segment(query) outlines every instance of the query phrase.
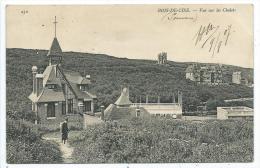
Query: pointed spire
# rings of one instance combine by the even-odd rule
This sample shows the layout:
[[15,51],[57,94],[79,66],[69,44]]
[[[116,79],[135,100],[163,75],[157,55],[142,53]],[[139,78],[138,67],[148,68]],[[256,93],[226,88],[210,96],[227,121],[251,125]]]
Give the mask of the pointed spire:
[[129,100],[128,93],[128,89],[127,88],[123,88],[123,89],[120,96],[116,102],[115,103],[116,105],[123,106],[128,106],[132,104],[133,103]]
[[55,19],[53,23],[54,23],[55,27],[55,35],[51,46],[49,51],[47,55],[49,58],[49,63],[50,65],[55,64],[61,64],[62,58],[62,51],[58,41],[56,37],[56,26],[58,22],[57,23],[56,17],[55,15]]
[[56,37],[53,39],[53,41],[51,47],[47,55],[48,56],[61,56],[62,55],[62,51],[58,41]]

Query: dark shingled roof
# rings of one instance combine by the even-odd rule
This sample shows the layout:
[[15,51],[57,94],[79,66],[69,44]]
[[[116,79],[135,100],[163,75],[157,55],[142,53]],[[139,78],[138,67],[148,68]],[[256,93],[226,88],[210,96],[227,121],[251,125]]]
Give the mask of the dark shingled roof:
[[61,101],[65,101],[65,99],[64,95],[62,91],[56,91],[51,89],[45,88],[44,88],[42,93],[39,97],[38,102],[48,102]]
[[[32,93],[29,97],[30,100],[34,102],[44,102],[61,101],[65,101],[64,94],[61,87],[61,79],[56,76],[57,65],[50,65],[48,66],[47,66],[43,74],[43,91],[37,96],[35,96],[37,95]],[[94,95],[86,91],[82,91],[77,84],[81,84],[84,79],[79,73],[75,72],[71,72],[69,75],[67,74],[64,76],[67,78],[68,75],[68,80],[69,84],[76,95],[78,99],[95,99],[97,95]],[[56,88],[54,89],[48,89],[45,84],[56,84]]]
[[66,77],[68,80],[69,81],[72,83],[81,84],[91,84],[90,80],[85,77],[82,77],[80,73],[79,72],[65,71],[64,72],[64,73]]
[[45,87],[38,97],[37,96],[36,94],[31,93],[29,97],[29,99],[33,102],[52,102],[61,101],[65,101],[64,95],[62,91],[60,90],[54,90],[46,88]]
[[45,86],[47,84],[56,84],[61,85],[60,79],[56,77],[56,65],[50,65],[48,66],[47,66],[43,74],[44,78],[43,79],[43,85]]
[[51,47],[47,55],[48,56],[53,56],[53,55],[57,56],[61,56],[62,55],[62,51],[58,41],[56,37],[53,39],[53,41]]
[[70,83],[70,84],[72,87],[74,91],[79,99],[91,99],[96,98],[96,96],[86,91],[81,91],[79,87],[78,88],[77,84],[73,83]]

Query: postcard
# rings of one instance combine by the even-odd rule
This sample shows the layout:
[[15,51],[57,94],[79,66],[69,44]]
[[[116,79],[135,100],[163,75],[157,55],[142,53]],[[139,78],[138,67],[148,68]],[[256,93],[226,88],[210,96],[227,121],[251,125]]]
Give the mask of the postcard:
[[6,163],[9,167],[15,164],[78,164],[124,164],[124,167],[136,167],[135,163],[144,164],[167,163],[172,166],[182,163],[245,163],[252,164],[256,161],[254,147],[254,4],[88,4],[28,5],[10,4],[5,6],[6,79]]

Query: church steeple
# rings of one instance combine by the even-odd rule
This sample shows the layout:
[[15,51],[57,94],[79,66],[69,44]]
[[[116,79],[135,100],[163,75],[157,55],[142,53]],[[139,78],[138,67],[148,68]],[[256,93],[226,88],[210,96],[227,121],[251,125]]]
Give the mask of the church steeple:
[[62,61],[62,51],[56,36],[56,26],[58,22],[57,23],[56,17],[55,15],[55,21],[53,22],[55,27],[55,32],[53,41],[49,51],[47,55],[49,58],[49,65],[53,65],[57,64],[60,65]]

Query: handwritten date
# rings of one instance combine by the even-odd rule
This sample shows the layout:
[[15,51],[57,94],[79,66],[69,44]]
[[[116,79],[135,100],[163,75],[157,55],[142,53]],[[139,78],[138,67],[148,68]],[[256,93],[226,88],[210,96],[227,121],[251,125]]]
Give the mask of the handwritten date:
[[208,52],[211,53],[212,57],[217,53],[219,53],[220,52],[222,47],[228,45],[228,42],[230,38],[232,26],[231,24],[224,27],[217,25],[216,26],[210,23],[209,24],[205,26],[201,25],[199,29],[196,33],[193,39],[195,43],[195,46],[201,46],[199,47],[208,49]]

